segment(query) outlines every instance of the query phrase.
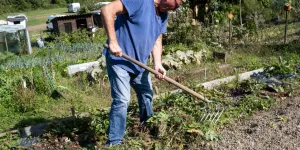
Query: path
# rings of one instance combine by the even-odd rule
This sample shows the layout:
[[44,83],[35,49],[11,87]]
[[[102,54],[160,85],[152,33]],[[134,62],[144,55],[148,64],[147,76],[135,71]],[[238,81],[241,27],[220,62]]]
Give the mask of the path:
[[41,25],[29,26],[28,29],[29,32],[36,31],[46,30],[46,24],[39,24]]
[[251,119],[239,121],[236,122],[222,130],[221,133],[223,135],[223,139],[220,141],[212,144],[212,148],[218,150],[249,150],[247,149],[256,150],[300,150],[300,91],[296,94],[296,96],[282,100],[273,108],[267,111],[256,112]]

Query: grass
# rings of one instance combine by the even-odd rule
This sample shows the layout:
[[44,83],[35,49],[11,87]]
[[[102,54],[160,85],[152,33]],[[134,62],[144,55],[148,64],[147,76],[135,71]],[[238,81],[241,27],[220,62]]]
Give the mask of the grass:
[[45,24],[47,20],[49,15],[58,14],[72,14],[74,13],[69,13],[67,12],[67,8],[55,8],[51,9],[42,9],[25,12],[23,12],[9,13],[0,15],[0,19],[5,20],[7,19],[5,18],[9,15],[25,14],[27,16],[28,20],[27,25],[29,26],[33,26],[43,24]]
[[[98,84],[90,85],[86,80],[86,74],[78,74],[77,76],[70,78],[71,77],[62,76],[60,72],[56,72],[56,85],[61,92],[65,95],[65,99],[56,100],[48,97],[48,95],[40,95],[35,104],[39,107],[34,112],[34,116],[30,113],[17,113],[7,114],[3,119],[5,123],[0,125],[1,130],[12,128],[21,127],[19,122],[23,122],[23,126],[35,124],[37,119],[35,118],[44,118],[44,120],[51,120],[57,117],[71,116],[70,108],[74,107],[77,113],[90,112],[93,110],[109,107],[111,102],[110,94],[110,87],[107,80],[102,84]],[[240,70],[240,72],[248,70],[248,71],[262,67],[268,64],[277,62],[279,61],[278,56],[283,56],[283,60],[287,60],[292,56],[288,55],[284,55],[280,52],[276,52],[273,50],[268,49],[268,53],[261,54],[256,51],[249,51],[249,48],[244,49],[238,49],[228,60],[229,67],[225,68],[219,68],[220,64],[217,62],[211,62],[209,61],[200,65],[194,65],[184,66],[185,69],[180,71],[169,71],[167,75],[174,79],[178,76],[183,76],[185,80],[180,83],[187,85],[204,82],[204,72],[198,72],[196,71],[205,67],[207,68],[207,81],[236,74],[236,71]],[[158,81],[154,80],[153,86],[157,86],[160,93],[162,93],[176,89],[176,87],[166,82]],[[0,114],[6,114],[3,112],[9,112],[13,110],[4,108]],[[137,100],[132,92],[132,99],[133,103]],[[54,70],[59,70],[59,68],[55,68]],[[66,88],[59,88],[64,87]]]

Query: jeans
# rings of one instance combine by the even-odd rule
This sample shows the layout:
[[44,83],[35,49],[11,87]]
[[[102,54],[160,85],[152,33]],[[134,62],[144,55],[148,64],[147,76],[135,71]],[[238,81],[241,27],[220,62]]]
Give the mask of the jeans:
[[127,71],[116,65],[111,65],[107,59],[107,71],[110,82],[111,88],[111,95],[113,99],[109,116],[108,140],[107,139],[106,145],[116,145],[121,144],[126,128],[126,124],[127,110],[130,100],[130,85],[134,89],[137,95],[139,107],[140,115],[140,121],[143,122],[147,120],[153,113],[152,108],[152,103],[153,93],[150,75],[148,71],[145,71],[139,74],[133,74]]

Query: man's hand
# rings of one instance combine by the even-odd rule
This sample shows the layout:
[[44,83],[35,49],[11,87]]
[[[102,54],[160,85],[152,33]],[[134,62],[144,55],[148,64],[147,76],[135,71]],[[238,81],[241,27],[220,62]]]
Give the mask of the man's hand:
[[119,57],[123,56],[122,55],[122,50],[119,45],[118,43],[113,43],[113,42],[109,44],[108,49],[109,47],[109,52],[113,55]]
[[156,71],[162,74],[159,75],[155,74],[157,75],[154,76],[160,80],[163,80],[166,74],[166,71],[162,65],[161,64],[159,65],[155,65],[155,69],[154,67],[155,71]]

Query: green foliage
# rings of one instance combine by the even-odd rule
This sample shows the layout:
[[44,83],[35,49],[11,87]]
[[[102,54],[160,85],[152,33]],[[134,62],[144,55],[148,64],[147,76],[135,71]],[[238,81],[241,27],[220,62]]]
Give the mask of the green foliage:
[[260,24],[261,19],[263,19],[261,13],[262,15],[262,7],[260,3],[256,0],[246,0],[248,1],[244,1],[244,10],[243,10],[245,17],[245,19],[244,19],[246,23],[245,24],[250,33],[255,34],[257,33],[258,28]]
[[3,150],[7,150],[16,149],[14,148],[18,147],[19,141],[20,141],[20,137],[16,135],[9,133],[6,134],[6,135],[0,138],[0,149]]
[[204,138],[205,136],[205,140],[210,141],[217,141],[221,139],[222,137],[222,136],[214,131],[210,130],[209,131],[205,133]]
[[[38,73],[38,69],[34,69],[27,71],[23,70],[15,71],[14,70],[1,73],[2,77],[1,79],[0,77],[1,82],[0,89],[0,95],[1,99],[0,104],[8,108],[11,108],[15,110],[13,111],[19,112],[23,112],[34,111],[37,105],[37,103],[41,103],[37,101],[36,102],[36,95],[39,94],[45,94],[49,92],[47,88],[47,82],[41,77],[43,77],[42,73]],[[5,77],[9,77],[9,75],[7,74],[13,75],[13,78],[3,78]],[[26,88],[22,87],[22,83],[26,83]]]
[[0,104],[6,107],[12,107],[11,103],[10,102],[12,101],[12,97],[13,89],[11,78],[8,78],[10,77],[4,74],[3,73],[0,77]]
[[34,111],[36,107],[35,104],[35,98],[36,94],[34,90],[31,90],[27,88],[17,87],[14,92],[13,94],[13,98],[15,101],[14,103],[13,101],[15,107],[18,106],[18,112],[23,112]]
[[66,6],[66,1],[64,0],[51,0],[51,4],[56,4],[60,6]]
[[100,1],[98,0],[88,0],[90,1],[82,4],[80,9],[78,13],[79,14],[89,13],[90,12],[95,10],[99,10],[101,6],[97,5],[94,5],[98,2]]
[[171,54],[165,55],[162,61],[163,66],[167,69],[181,69],[182,65],[187,65],[191,63],[196,64],[200,64],[202,60],[206,55],[206,50],[204,49],[199,50],[201,51],[195,52],[191,50],[185,51],[186,52],[180,51],[176,51],[175,53]]
[[67,6],[66,5],[66,1],[64,0],[42,0],[44,1],[36,0],[3,0],[1,1],[2,5],[0,7],[0,14],[6,13],[10,13],[23,11],[40,9],[45,8],[63,7]]
[[[89,125],[91,121],[91,118],[72,118],[68,120],[64,120],[60,122],[59,121],[51,123],[51,125],[47,128],[48,133],[57,135],[58,136],[66,136],[74,138],[77,134],[82,133],[89,130]],[[47,137],[47,134],[46,135]]]
[[72,32],[72,34],[69,34],[64,32],[62,33],[58,36],[56,36],[54,42],[57,43],[61,43],[61,42],[66,44],[68,45],[74,43],[90,43],[91,40],[89,36],[89,32],[85,30],[79,30]]
[[280,62],[276,64],[265,67],[264,71],[266,72],[269,77],[280,76],[290,75],[291,74],[296,72],[295,68],[294,68],[286,61],[282,62]]
[[266,110],[272,106],[272,104],[273,106],[275,102],[274,100],[267,97],[265,98],[261,98],[254,96],[246,96],[245,101],[244,99],[240,105],[242,107],[239,109],[244,109],[246,112],[247,113],[251,115],[253,111],[260,110]]
[[107,139],[107,131],[109,124],[109,114],[108,110],[101,110],[95,115],[98,116],[94,118],[91,122],[91,128],[94,132],[96,136],[97,136],[99,140],[104,141]]
[[54,39],[53,42],[53,43],[57,43],[61,44],[62,43],[66,45],[77,44],[88,44],[93,43],[104,42],[106,38],[105,34],[104,29],[97,29],[99,30],[95,33],[95,37],[91,37],[91,32],[88,31],[84,29],[83,30],[79,30],[75,31],[70,34],[66,33],[62,33],[58,36],[54,34],[50,35],[49,39]]
[[270,8],[271,6],[271,0],[258,0],[262,5],[264,8]]

